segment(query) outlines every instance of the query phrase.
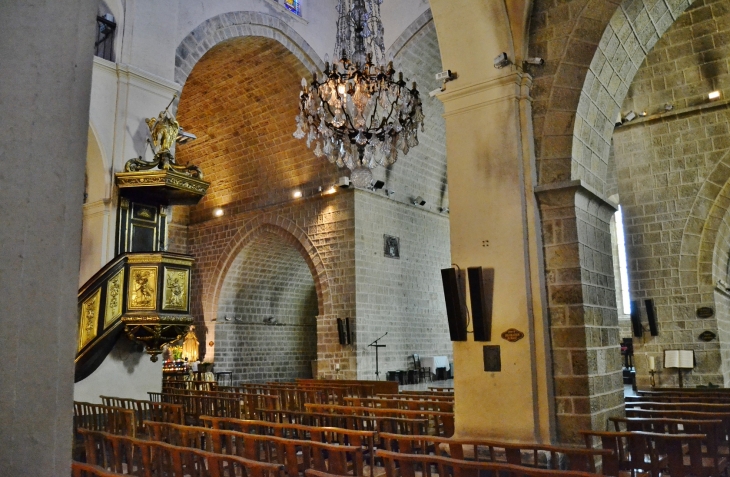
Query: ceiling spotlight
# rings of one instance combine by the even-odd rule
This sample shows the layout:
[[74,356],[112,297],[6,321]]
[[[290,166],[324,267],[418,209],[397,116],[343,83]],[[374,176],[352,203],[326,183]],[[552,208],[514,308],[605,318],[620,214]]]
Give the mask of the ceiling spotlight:
[[368,188],[371,190],[379,190],[383,188],[385,184],[384,182],[380,180],[375,180]]
[[664,110],[666,111],[670,111],[674,108],[673,104],[667,103],[666,105],[665,103]]
[[385,192],[387,196],[392,197],[395,193],[396,192],[388,189],[384,189],[384,193]]
[[498,69],[500,69],[509,65],[513,63],[511,61],[508,57],[507,54],[503,52],[494,59],[494,67]]
[[350,178],[347,176],[343,176],[339,177],[337,185],[341,188],[349,188],[350,184]]
[[218,208],[214,209],[214,214],[216,217],[220,217],[224,215],[224,212],[222,208]]
[[630,112],[626,114],[623,119],[624,122],[629,122],[633,120],[637,117],[635,113],[632,111],[628,111]]
[[328,195],[336,193],[337,190],[335,186],[332,186],[327,189],[327,190],[323,192],[326,195]]
[[537,57],[533,57],[525,59],[525,63],[532,65],[538,66],[542,66],[545,64],[545,60],[543,58]]
[[720,92],[721,91],[717,90],[709,93],[708,98],[711,100],[719,99],[720,97]]
[[300,189],[299,191],[298,189],[293,192],[293,196],[296,200],[297,199],[302,197],[302,193]]
[[418,196],[412,200],[412,204],[415,205],[423,206],[427,203],[426,202],[421,196]]
[[448,207],[443,207],[438,210],[443,213],[448,214],[450,210]]

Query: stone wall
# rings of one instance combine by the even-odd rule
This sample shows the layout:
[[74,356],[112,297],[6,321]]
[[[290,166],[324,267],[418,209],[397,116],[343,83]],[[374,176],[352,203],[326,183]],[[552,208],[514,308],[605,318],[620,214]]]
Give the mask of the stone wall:
[[285,241],[283,237],[272,232],[265,232],[243,248],[230,267],[225,279],[219,296],[216,329],[215,363],[218,371],[233,371],[233,382],[270,381],[292,380],[296,378],[312,378],[311,362],[317,358],[317,341],[316,318],[318,314],[318,303],[315,285],[307,263],[298,250]]
[[[426,211],[419,207],[395,202],[380,194],[355,191],[355,240],[358,377],[362,379],[373,379],[375,370],[375,352],[366,346],[375,339],[388,332],[381,344],[388,346],[380,351],[379,371],[409,369],[409,356],[415,353],[422,355],[452,355],[440,270],[450,267],[449,222],[447,217]],[[398,237],[400,246],[398,260],[384,256],[384,235]]]
[[[676,371],[662,369],[663,350],[680,348],[696,350],[697,369],[687,373],[685,382],[689,385],[723,381],[719,344],[717,340],[706,343],[697,338],[704,329],[718,334],[718,320],[728,321],[720,312],[725,307],[714,301],[718,295],[713,292],[712,259],[718,225],[727,210],[727,200],[719,193],[725,183],[724,158],[729,148],[730,115],[723,102],[730,90],[727,60],[727,39],[730,34],[730,3],[726,0],[697,0],[672,26],[656,44],[639,69],[622,108],[624,114],[631,110],[647,116],[617,129],[614,135],[614,152],[618,174],[618,186],[626,227],[631,299],[654,298],[659,324],[659,335],[635,342],[636,359],[640,385],[648,382],[644,354],[656,356],[658,365],[657,385],[677,385]],[[703,320],[697,318],[695,312],[701,306],[718,307],[715,317]],[[715,88],[722,91],[722,100],[712,104],[706,95]]]

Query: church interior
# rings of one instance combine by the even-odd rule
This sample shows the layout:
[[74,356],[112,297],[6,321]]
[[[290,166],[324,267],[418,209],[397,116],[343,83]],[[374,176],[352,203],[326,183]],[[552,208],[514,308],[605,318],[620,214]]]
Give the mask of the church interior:
[[478,471],[490,475],[726,475],[730,434],[730,222],[730,0],[154,0],[29,0],[0,7],[0,120],[6,132],[0,140],[0,337],[0,427],[7,441],[0,449],[2,475],[57,475],[364,476],[408,477]]

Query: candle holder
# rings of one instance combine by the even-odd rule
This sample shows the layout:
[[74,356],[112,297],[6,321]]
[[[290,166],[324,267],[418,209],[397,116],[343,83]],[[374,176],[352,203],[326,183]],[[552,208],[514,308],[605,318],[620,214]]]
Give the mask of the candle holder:
[[650,382],[651,388],[655,388],[656,384],[655,383],[655,374],[657,373],[655,370],[651,369],[649,370],[650,378]]

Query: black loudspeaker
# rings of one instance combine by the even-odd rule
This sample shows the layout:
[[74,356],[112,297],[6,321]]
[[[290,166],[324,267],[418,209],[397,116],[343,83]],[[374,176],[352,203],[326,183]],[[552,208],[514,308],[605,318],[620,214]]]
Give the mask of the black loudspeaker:
[[337,324],[339,343],[341,345],[345,345],[346,343],[346,338],[343,325],[343,321],[341,318],[337,318]]
[[648,322],[651,336],[658,336],[658,331],[656,317],[656,311],[655,311],[653,299],[646,299],[645,302],[646,309]]
[[467,341],[466,319],[465,282],[465,277],[463,272],[454,268],[449,268],[441,270],[449,327],[451,341]]
[[494,283],[494,268],[483,269],[482,267],[471,267],[467,269],[470,292],[471,310],[474,337],[474,341],[491,341],[492,316]]
[[352,344],[352,339],[350,325],[350,319],[349,317],[345,319],[345,330],[346,342],[348,345]]
[[641,323],[641,318],[639,305],[639,301],[630,301],[630,315],[633,331],[634,337],[643,337],[643,327]]

